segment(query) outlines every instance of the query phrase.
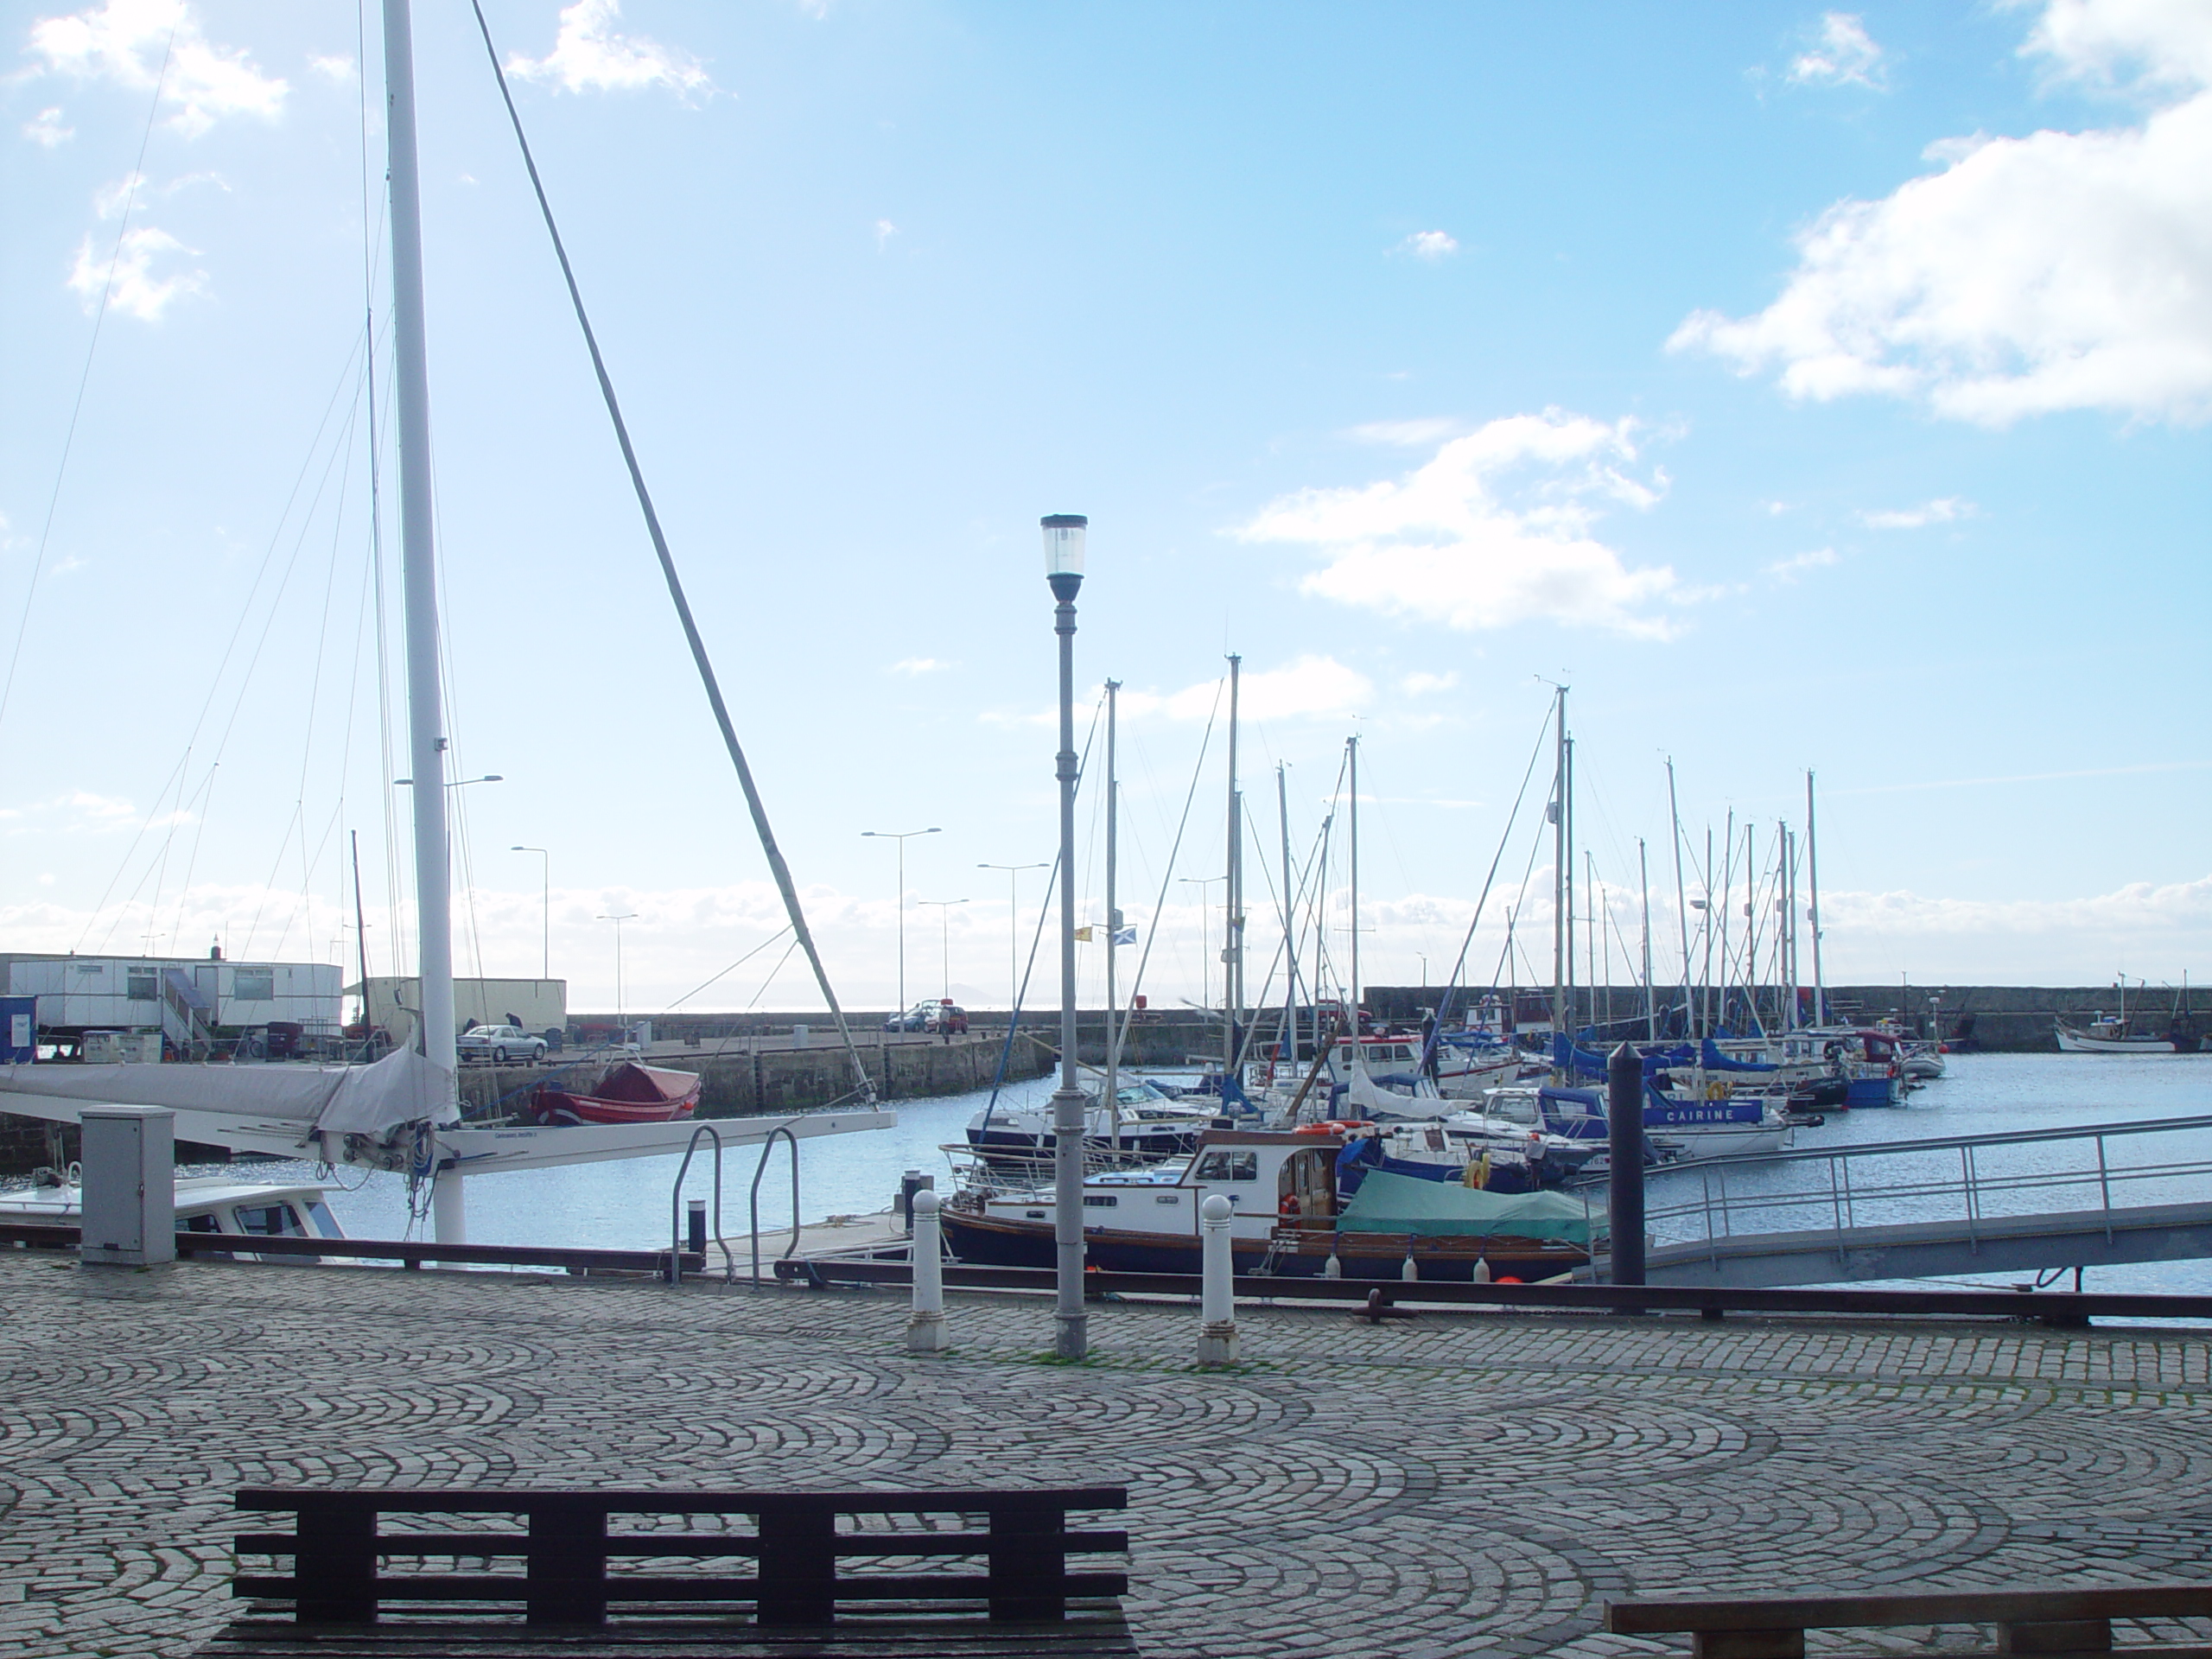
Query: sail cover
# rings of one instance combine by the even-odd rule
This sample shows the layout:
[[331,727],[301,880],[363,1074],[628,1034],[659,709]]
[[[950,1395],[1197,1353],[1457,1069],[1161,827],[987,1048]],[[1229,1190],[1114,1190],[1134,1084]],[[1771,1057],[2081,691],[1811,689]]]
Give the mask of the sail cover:
[[294,1065],[25,1065],[0,1067],[0,1109],[40,1117],[75,1117],[75,1111],[54,1108],[98,1104],[152,1106],[268,1124],[296,1125],[301,1140],[324,1132],[377,1136],[404,1122],[453,1117],[452,1080],[410,1048],[400,1048],[372,1065],[317,1066]]
[[1339,1232],[1480,1236],[1502,1236],[1562,1240],[1587,1246],[1594,1224],[1603,1228],[1603,1210],[1555,1191],[1503,1194],[1379,1170],[1369,1172],[1337,1221]]

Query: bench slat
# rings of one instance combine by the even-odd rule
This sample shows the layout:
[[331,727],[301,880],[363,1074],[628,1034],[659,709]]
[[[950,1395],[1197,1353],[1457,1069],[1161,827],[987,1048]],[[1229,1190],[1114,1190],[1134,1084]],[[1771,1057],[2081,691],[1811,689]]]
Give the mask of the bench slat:
[[[528,1535],[518,1532],[382,1533],[377,1535],[375,1547],[378,1555],[429,1554],[493,1557],[525,1555],[529,1550]],[[927,1556],[986,1554],[991,1540],[988,1533],[836,1533],[839,1556]],[[734,1557],[758,1555],[757,1536],[720,1537],[705,1534],[617,1534],[607,1538],[606,1552],[610,1557]],[[1069,1553],[1119,1553],[1128,1550],[1128,1533],[1116,1530],[1083,1530],[1060,1535]],[[233,1539],[234,1548],[241,1553],[280,1555],[296,1554],[297,1534],[245,1533]]]
[[1605,1629],[1620,1634],[1764,1630],[1834,1629],[1961,1623],[2056,1623],[2092,1619],[2212,1616],[2212,1582],[2208,1584],[2088,1587],[2059,1591],[1961,1591],[1760,1599],[1608,1601],[1605,1613]]
[[526,1513],[534,1506],[586,1503],[614,1514],[810,1514],[827,1510],[834,1513],[887,1515],[1110,1509],[1127,1508],[1126,1487],[1101,1486],[1059,1489],[1026,1489],[808,1491],[774,1493],[741,1491],[669,1492],[602,1489],[586,1493],[535,1489],[423,1490],[385,1488],[353,1491],[287,1487],[240,1489],[235,1495],[234,1508],[249,1510],[366,1510],[397,1513]]
[[[771,1586],[774,1590],[833,1593],[836,1600],[983,1599],[989,1595],[993,1583],[988,1573],[865,1574],[782,1581]],[[448,1574],[445,1575],[380,1575],[372,1581],[378,1600],[524,1602],[529,1597],[530,1582],[521,1575]],[[606,1600],[615,1605],[641,1602],[758,1601],[761,1581],[758,1577],[642,1576],[609,1578],[606,1583]],[[1117,1596],[1128,1593],[1125,1573],[1074,1573],[1021,1581],[1024,1596],[1071,1598]],[[299,1584],[289,1576],[238,1575],[232,1581],[232,1596],[270,1600],[295,1600]]]

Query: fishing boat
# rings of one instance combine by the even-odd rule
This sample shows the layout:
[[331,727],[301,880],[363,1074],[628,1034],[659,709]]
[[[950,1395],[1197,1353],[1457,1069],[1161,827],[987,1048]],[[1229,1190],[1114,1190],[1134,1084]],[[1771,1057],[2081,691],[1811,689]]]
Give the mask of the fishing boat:
[[2082,1053],[2159,1054],[2197,1052],[2198,1040],[2181,1032],[2171,1032],[2163,1036],[2137,1032],[2124,1016],[2107,1016],[2100,1010],[2087,1026],[2071,1027],[2063,1019],[2054,1020],[2054,1037],[2061,1052]]
[[[1219,1192],[1235,1206],[1230,1225],[1231,1256],[1238,1274],[1389,1280],[1547,1279],[1586,1266],[1605,1216],[1586,1200],[1552,1192],[1504,1195],[1378,1170],[1367,1171],[1357,1192],[1340,1201],[1336,1165],[1347,1137],[1314,1127],[1301,1132],[1210,1130],[1192,1156],[1144,1170],[1095,1174],[1082,1184],[1086,1262],[1102,1271],[1196,1274],[1201,1266],[1200,1203]],[[967,1263],[1041,1268],[1055,1265],[1055,1196],[1051,1187],[998,1187],[985,1184],[961,1187],[940,1211],[945,1244],[956,1260]]]
[[622,1124],[674,1122],[691,1116],[699,1102],[703,1079],[696,1074],[625,1061],[613,1068],[589,1094],[579,1094],[543,1084],[531,1094],[524,1111],[530,1122],[543,1125]]

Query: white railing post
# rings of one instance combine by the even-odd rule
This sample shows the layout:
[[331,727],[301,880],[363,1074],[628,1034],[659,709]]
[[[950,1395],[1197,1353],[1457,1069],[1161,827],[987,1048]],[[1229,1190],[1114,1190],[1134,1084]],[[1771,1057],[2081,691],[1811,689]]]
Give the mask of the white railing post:
[[949,1346],[944,1315],[939,1195],[926,1187],[914,1192],[912,1201],[912,1236],[911,1255],[912,1268],[912,1309],[906,1327],[906,1349],[912,1353],[938,1353]]
[[1234,1314],[1231,1234],[1232,1205],[1226,1196],[1215,1192],[1202,1202],[1202,1261],[1201,1329],[1198,1347],[1198,1363],[1202,1366],[1227,1366],[1238,1363],[1239,1338]]

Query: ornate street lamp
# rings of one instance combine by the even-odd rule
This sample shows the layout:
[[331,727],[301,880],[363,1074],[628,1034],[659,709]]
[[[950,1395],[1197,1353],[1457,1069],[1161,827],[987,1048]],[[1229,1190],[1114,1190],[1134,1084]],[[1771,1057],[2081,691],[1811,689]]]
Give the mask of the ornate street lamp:
[[1077,760],[1073,740],[1075,600],[1082,584],[1088,519],[1084,515],[1054,514],[1040,519],[1047,579],[1056,601],[1055,628],[1058,641],[1058,749],[1056,772],[1059,787],[1059,878],[1061,905],[1061,1082],[1052,1098],[1055,1149],[1055,1232],[1057,1277],[1055,1352],[1058,1358],[1078,1361],[1087,1355],[1082,1192],[1085,1103],[1077,1077],[1076,928],[1072,868]]

